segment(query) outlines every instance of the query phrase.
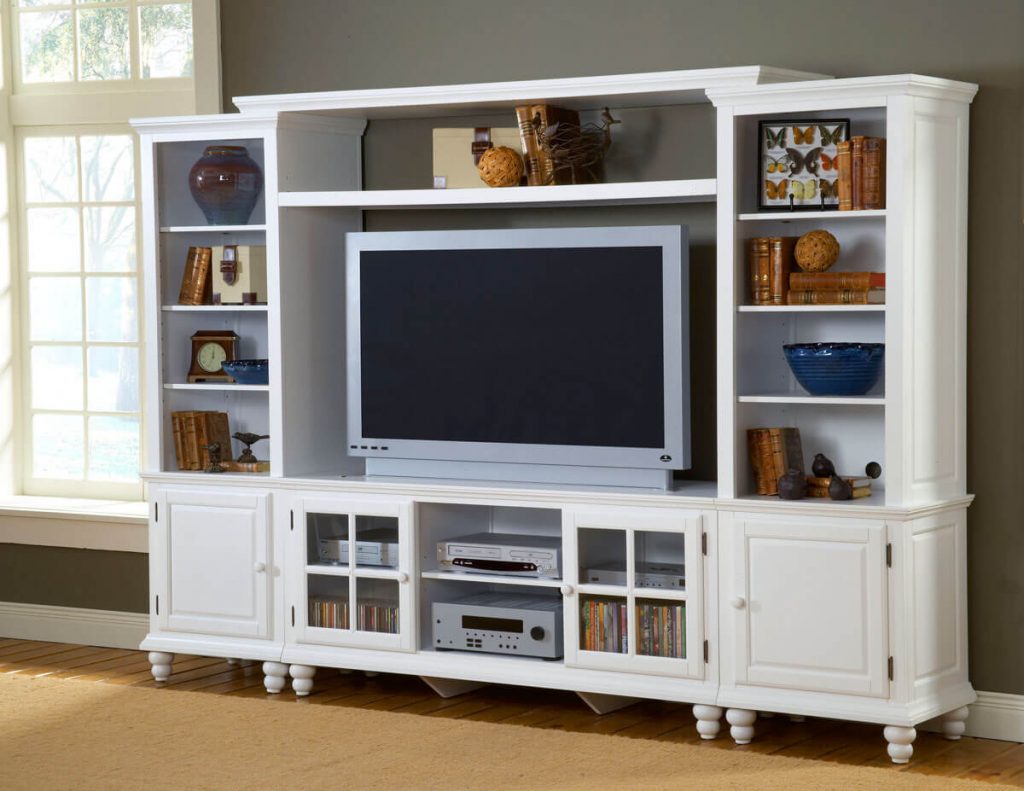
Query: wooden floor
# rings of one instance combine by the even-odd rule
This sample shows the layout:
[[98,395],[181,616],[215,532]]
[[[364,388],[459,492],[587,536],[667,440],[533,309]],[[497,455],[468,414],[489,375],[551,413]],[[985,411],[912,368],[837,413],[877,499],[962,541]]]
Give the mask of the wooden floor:
[[[452,699],[441,699],[416,677],[396,675],[367,676],[358,672],[345,675],[330,669],[318,669],[312,696],[298,699],[290,690],[277,695],[266,695],[260,662],[230,666],[224,659],[177,655],[169,681],[158,685],[153,678],[144,652],[0,638],[0,673],[46,676],[90,682],[164,688],[169,695],[183,690],[261,699],[271,704],[346,706],[427,716],[453,718],[676,742],[700,743],[689,705],[649,701],[603,716],[595,715],[572,693],[493,685]],[[723,719],[723,733],[717,740],[704,742],[708,749],[735,750],[888,768],[894,771],[1002,782],[1024,787],[1024,744],[965,737],[954,743],[934,733],[919,732],[911,764],[900,768],[889,763],[880,726],[813,719],[798,724],[783,716],[757,720],[755,742],[745,747],[736,746],[726,734],[728,726]]]

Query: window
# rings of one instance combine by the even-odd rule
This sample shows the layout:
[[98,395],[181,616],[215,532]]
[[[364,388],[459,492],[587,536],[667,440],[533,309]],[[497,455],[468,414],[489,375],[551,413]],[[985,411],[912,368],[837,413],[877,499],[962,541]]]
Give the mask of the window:
[[16,31],[16,72],[20,88],[58,83],[80,83],[191,77],[193,71],[192,8],[190,2],[158,2],[143,0],[17,0],[13,14]]
[[[14,481],[0,480],[0,491],[37,495],[141,499],[139,472],[142,436],[142,339],[138,148],[129,117],[219,111],[219,29],[216,0],[0,0],[10,23],[4,26],[12,58],[12,80],[0,89],[9,98],[10,126],[0,126],[0,145],[12,147],[18,179],[8,187],[14,233],[9,255],[0,243],[0,282],[9,267],[18,285],[17,381],[11,390],[0,380],[0,426],[14,422],[16,442]],[[0,293],[0,327],[15,322]],[[4,239],[5,218],[0,215],[0,242]]]

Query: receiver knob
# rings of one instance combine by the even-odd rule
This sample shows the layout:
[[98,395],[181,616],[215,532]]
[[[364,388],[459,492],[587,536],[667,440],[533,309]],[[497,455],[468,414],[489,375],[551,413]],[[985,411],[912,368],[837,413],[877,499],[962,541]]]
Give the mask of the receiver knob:
[[545,631],[543,627],[537,626],[533,626],[530,631],[530,636],[535,640],[539,641],[543,639],[545,635]]

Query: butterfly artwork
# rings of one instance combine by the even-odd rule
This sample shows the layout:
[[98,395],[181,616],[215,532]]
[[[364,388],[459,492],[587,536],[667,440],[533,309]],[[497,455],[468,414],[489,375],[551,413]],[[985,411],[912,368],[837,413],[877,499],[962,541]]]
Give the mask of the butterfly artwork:
[[818,126],[821,138],[820,143],[823,147],[829,147],[837,144],[844,139],[845,128],[844,124],[839,124],[830,130],[827,126],[821,125]]
[[788,193],[789,179],[784,179],[778,182],[774,182],[769,180],[765,180],[765,190],[769,200],[785,199]]
[[819,179],[819,187],[823,200],[838,200],[838,181],[828,181],[824,179]]
[[766,145],[769,150],[776,148],[783,149],[786,144],[786,137],[787,127],[782,127],[774,132],[770,127],[765,127]]
[[838,170],[838,155],[830,156],[822,151],[821,158],[821,164],[822,170],[827,171]]
[[822,152],[821,147],[816,147],[803,154],[795,148],[787,148],[786,151],[790,166],[790,175],[798,175],[805,169],[809,175],[818,175],[819,158]]
[[797,126],[792,127],[795,146],[796,145],[812,145],[815,141],[815,126],[806,127],[804,130]]
[[816,179],[811,179],[804,181],[799,181],[793,180],[791,183],[791,192],[795,200],[800,201],[806,201],[813,200],[817,194],[817,185],[818,183]]
[[786,157],[782,157],[776,158],[766,154],[766,172],[770,174],[777,174],[788,173],[790,166]]

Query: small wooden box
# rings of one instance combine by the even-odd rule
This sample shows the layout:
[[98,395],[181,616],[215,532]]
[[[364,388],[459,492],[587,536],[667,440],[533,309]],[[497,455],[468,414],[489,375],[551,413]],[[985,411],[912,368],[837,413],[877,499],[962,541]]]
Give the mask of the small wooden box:
[[261,304],[267,301],[266,245],[226,245],[213,247],[213,255],[211,267],[212,293],[213,304]]
[[481,180],[477,168],[480,154],[492,145],[496,147],[503,146],[522,151],[518,127],[507,128],[434,128],[433,133],[433,186],[440,189],[465,188],[487,188],[486,184]]

